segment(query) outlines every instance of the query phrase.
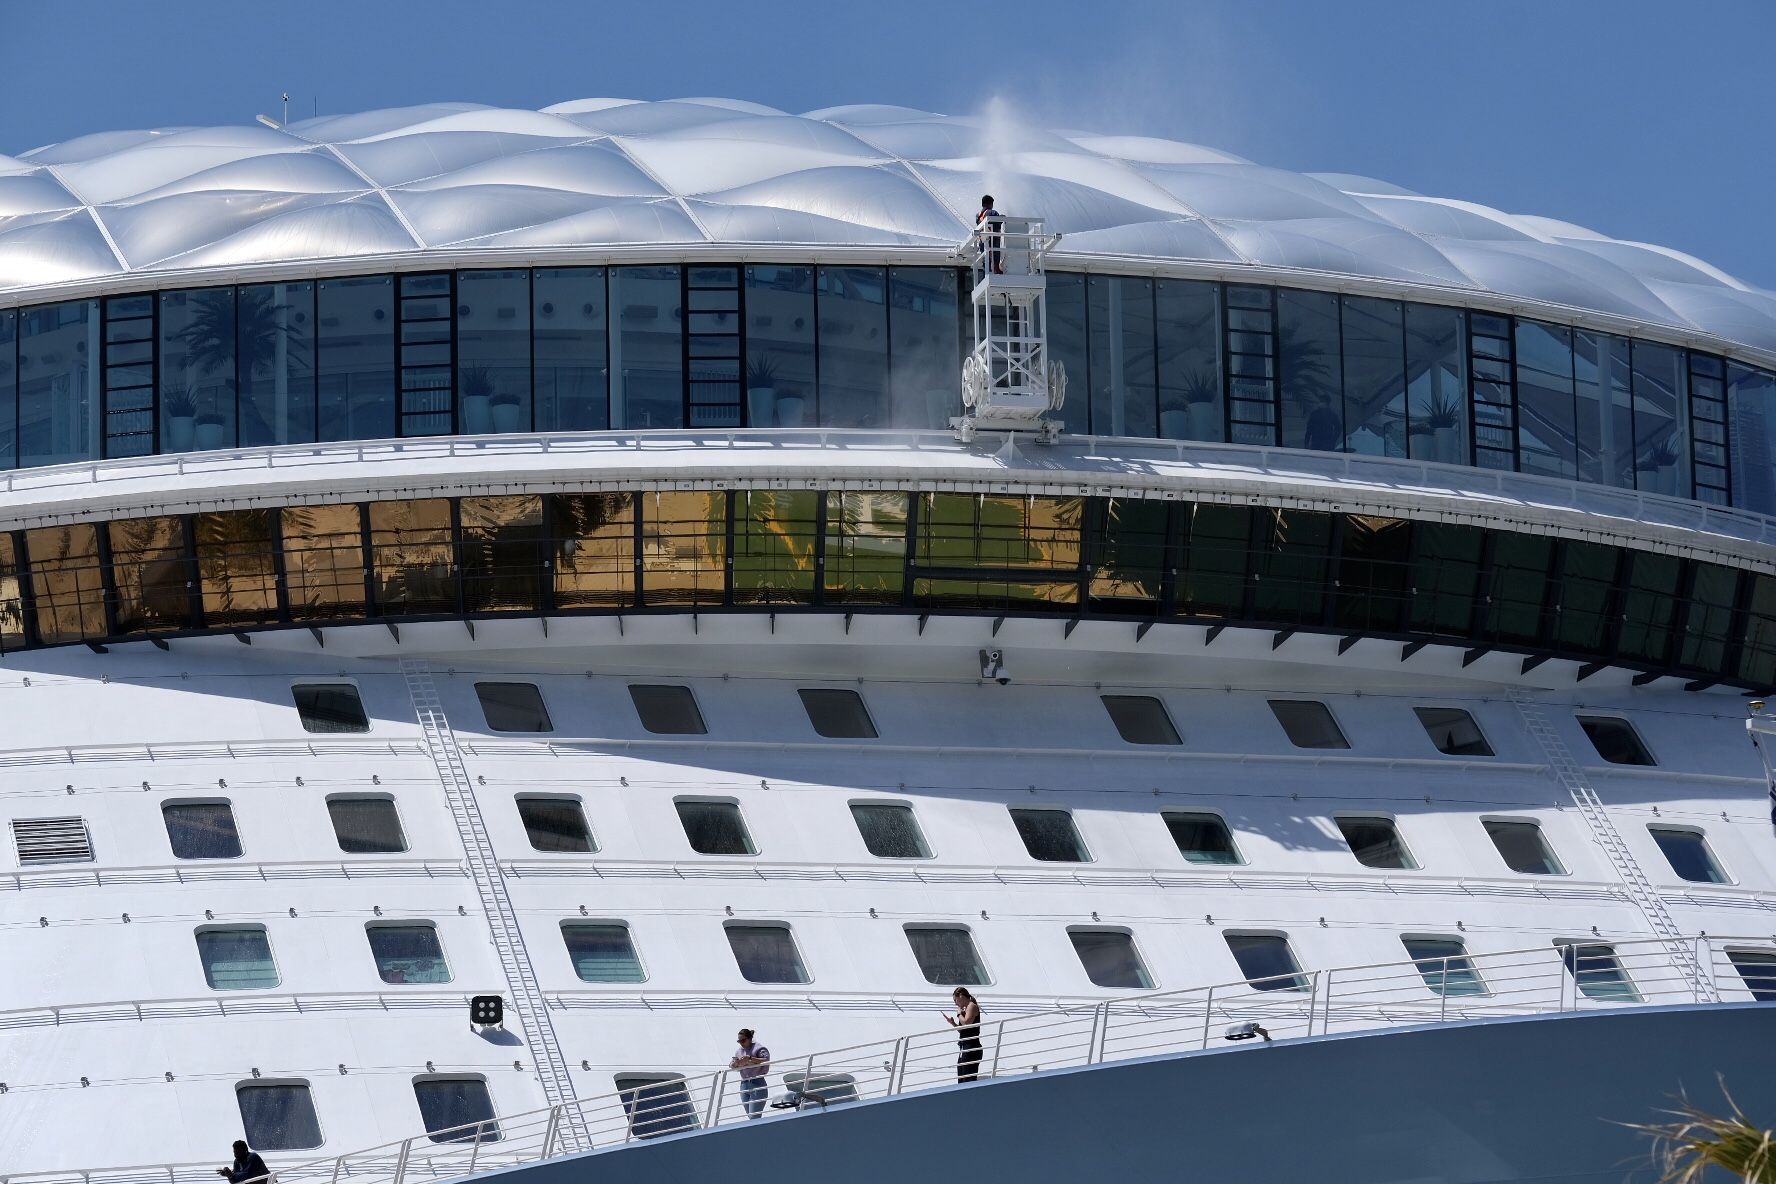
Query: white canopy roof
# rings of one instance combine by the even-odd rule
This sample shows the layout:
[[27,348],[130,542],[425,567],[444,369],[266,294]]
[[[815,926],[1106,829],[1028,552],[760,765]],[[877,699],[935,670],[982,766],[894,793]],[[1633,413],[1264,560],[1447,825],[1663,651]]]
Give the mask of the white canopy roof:
[[683,245],[692,257],[698,244],[910,248],[948,246],[963,237],[984,190],[1009,211],[1039,214],[1064,235],[1066,253],[1304,270],[1496,294],[1633,319],[1776,352],[1776,297],[1674,249],[1613,239],[1570,224],[1417,193],[1362,177],[1271,169],[1210,148],[1159,139],[1036,129],[1004,117],[952,117],[887,106],[845,106],[796,115],[725,99],[586,99],[534,111],[445,103],[299,121],[282,130],[260,125],[105,132],[0,159],[0,299],[21,304],[31,290],[150,272],[142,287],[178,282],[177,272],[424,252]]

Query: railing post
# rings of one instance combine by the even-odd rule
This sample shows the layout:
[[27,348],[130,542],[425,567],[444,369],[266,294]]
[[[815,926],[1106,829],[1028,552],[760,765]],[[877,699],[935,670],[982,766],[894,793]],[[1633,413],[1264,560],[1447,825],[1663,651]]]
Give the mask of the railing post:
[[1107,1018],[1108,1003],[1094,1006],[1092,1013],[1092,1024],[1088,1039],[1085,1061],[1086,1066],[1098,1063],[1097,1049],[1102,1026],[1102,1020]]
[[1445,955],[1441,960],[1442,964],[1439,982],[1439,995],[1440,999],[1439,1012],[1439,1022],[1444,1022],[1446,1018],[1449,985],[1448,981],[1449,963],[1449,956]]
[[910,1037],[901,1037],[895,1041],[891,1057],[888,1081],[887,1096],[895,1096],[899,1093],[905,1068],[907,1048]]
[[[996,1026],[993,1057],[987,1076],[995,1078],[998,1076],[998,1070],[1003,1043],[1004,1031],[1006,1020],[1001,1019]],[[978,1080],[978,1061],[975,1067]],[[958,1065],[960,1065],[960,1049],[958,1055]]]
[[726,1071],[719,1071],[712,1078],[710,1099],[706,1107],[706,1116],[705,1123],[708,1128],[718,1126],[725,1099],[725,1085]]
[[[1321,1035],[1329,1034],[1330,1018],[1332,1007],[1334,970],[1329,969],[1324,971],[1325,988],[1322,1006]],[[1310,1025],[1309,1035],[1312,1034]]]
[[1319,991],[1322,971],[1316,969],[1310,973],[1310,991],[1307,1012],[1306,1036],[1313,1036],[1314,1017],[1317,1010],[1320,996]]
[[478,1155],[484,1132],[485,1120],[476,1122],[470,1159],[468,1166],[468,1172],[473,1173],[478,1159]]
[[413,1140],[409,1138],[403,1142],[398,1156],[392,1184],[403,1184],[404,1178]]
[[344,1155],[340,1155],[335,1158],[333,1172],[331,1178],[331,1184],[337,1184],[345,1159]]
[[539,1160],[545,1160],[551,1157],[562,1114],[565,1104],[558,1104],[551,1107],[543,1138],[539,1156]]
[[1204,1005],[1205,1010],[1202,1033],[1201,1043],[1200,1047],[1206,1051],[1209,1037],[1209,1032],[1212,1021],[1212,1005],[1215,988],[1211,986],[1208,990]]

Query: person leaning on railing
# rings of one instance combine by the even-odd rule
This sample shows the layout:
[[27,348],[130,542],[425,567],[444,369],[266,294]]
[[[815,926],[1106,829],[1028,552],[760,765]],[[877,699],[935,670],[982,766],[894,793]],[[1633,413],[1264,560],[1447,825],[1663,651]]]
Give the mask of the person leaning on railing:
[[958,1009],[953,1016],[946,1013],[944,1017],[947,1023],[957,1029],[958,1043],[957,1077],[959,1083],[974,1082],[978,1077],[979,1067],[983,1054],[980,1033],[981,1009],[979,1003],[966,988],[956,987],[952,997]]
[[742,1103],[750,1120],[761,1117],[768,1094],[767,1074],[771,1058],[769,1048],[754,1042],[754,1032],[750,1029],[741,1029],[738,1033],[738,1048],[728,1067],[739,1070],[739,1083]]
[[269,1177],[269,1169],[259,1154],[250,1150],[248,1143],[242,1139],[233,1142],[232,1147],[234,1158],[231,1167],[216,1169],[216,1174],[228,1180],[230,1184],[247,1184],[247,1182],[263,1180]]

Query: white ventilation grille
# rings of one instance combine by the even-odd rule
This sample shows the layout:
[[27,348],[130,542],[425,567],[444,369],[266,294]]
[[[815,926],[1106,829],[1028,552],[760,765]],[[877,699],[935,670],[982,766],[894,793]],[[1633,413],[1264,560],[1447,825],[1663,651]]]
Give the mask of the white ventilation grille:
[[19,863],[25,866],[50,863],[91,861],[93,856],[90,838],[85,821],[80,817],[16,819],[11,822]]

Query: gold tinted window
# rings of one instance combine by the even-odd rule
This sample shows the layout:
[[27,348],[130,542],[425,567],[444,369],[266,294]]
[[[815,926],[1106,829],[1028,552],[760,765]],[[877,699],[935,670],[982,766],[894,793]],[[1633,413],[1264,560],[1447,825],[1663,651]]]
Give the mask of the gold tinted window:
[[724,491],[674,491],[643,495],[642,545],[644,602],[649,605],[676,606],[719,605],[724,595],[727,497]]
[[102,573],[98,559],[97,527],[88,524],[27,530],[26,547],[30,563],[38,632],[43,643],[52,644],[102,636],[106,633]]
[[905,581],[909,495],[903,492],[873,492],[855,491],[826,493],[825,568],[826,599],[831,603],[864,604],[900,604]]
[[210,627],[236,627],[275,621],[278,615],[274,541],[277,510],[250,510],[195,515],[197,555],[205,624]]
[[734,494],[733,568],[735,604],[811,604],[815,581],[815,555],[821,494],[813,491],[751,490]]
[[618,608],[634,605],[634,566],[635,560],[634,495],[626,493],[562,495],[553,499],[555,540],[553,546],[556,603],[559,608]]
[[25,626],[19,563],[13,537],[10,533],[0,531],[0,651],[21,648],[25,643]]
[[389,615],[443,614],[456,611],[456,587],[451,534],[451,508],[448,498],[370,503],[369,510],[374,584],[379,611]]
[[351,619],[365,616],[365,574],[361,508],[355,504],[288,507],[280,512],[287,589],[291,618],[297,620]]
[[116,629],[121,634],[185,628],[190,622],[190,585],[184,546],[184,519],[172,516],[122,520],[107,524],[113,577],[116,594]]
[[467,612],[539,611],[542,583],[545,576],[548,548],[544,533],[542,497],[528,496],[462,498],[459,504],[465,608]]

